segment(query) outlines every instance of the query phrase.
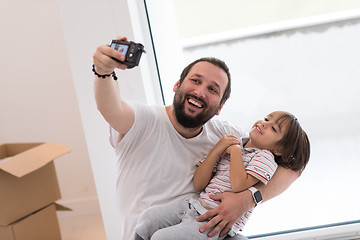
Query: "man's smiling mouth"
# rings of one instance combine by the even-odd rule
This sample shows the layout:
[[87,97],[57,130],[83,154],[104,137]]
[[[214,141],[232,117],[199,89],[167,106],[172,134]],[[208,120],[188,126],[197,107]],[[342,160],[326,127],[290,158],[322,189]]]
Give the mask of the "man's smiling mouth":
[[204,107],[203,104],[202,104],[199,102],[191,98],[189,98],[187,99],[189,103],[199,108],[203,108]]

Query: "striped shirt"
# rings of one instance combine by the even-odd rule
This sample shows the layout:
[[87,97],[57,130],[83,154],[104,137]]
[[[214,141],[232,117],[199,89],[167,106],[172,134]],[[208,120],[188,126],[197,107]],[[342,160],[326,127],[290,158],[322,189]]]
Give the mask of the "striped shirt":
[[[265,184],[270,180],[274,173],[277,168],[277,164],[274,159],[274,155],[270,151],[254,148],[243,148],[243,146],[250,138],[243,138],[241,145],[243,149],[243,161],[244,167],[247,173],[258,179]],[[209,209],[217,207],[221,202],[212,200],[209,196],[218,193],[227,192],[231,192],[232,190],[230,182],[230,155],[228,154],[223,158],[219,158],[214,168],[215,173],[213,177],[210,181],[205,190],[201,192],[199,200],[205,207]],[[251,209],[235,223],[232,229],[236,232],[241,231],[248,220],[253,210]],[[203,160],[198,163],[200,164],[205,160]]]

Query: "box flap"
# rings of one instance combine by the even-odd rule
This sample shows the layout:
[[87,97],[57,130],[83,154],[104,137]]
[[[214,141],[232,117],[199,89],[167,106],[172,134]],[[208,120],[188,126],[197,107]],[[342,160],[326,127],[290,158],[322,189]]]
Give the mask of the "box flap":
[[63,205],[56,203],[55,204],[56,210],[59,211],[71,211],[73,210]]
[[12,228],[11,226],[0,226],[0,239],[5,240],[13,240],[14,238]]
[[38,240],[61,240],[61,234],[56,213],[55,206],[52,204],[24,218],[17,222],[12,224],[14,235],[15,240],[27,240],[31,239]]
[[71,149],[67,147],[57,144],[49,142],[46,142],[28,150],[0,161],[0,169],[1,169],[17,177],[21,177],[38,169],[44,166],[56,158],[67,153],[71,151]]

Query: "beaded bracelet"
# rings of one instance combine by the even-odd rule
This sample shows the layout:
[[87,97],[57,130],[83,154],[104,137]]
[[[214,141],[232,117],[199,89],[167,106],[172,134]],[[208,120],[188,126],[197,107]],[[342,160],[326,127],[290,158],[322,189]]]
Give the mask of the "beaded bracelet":
[[112,76],[115,81],[118,79],[115,73],[115,71],[113,71],[113,72],[109,74],[103,75],[98,74],[95,70],[95,67],[93,63],[92,68],[92,70],[96,76],[101,77],[99,78],[104,78]]

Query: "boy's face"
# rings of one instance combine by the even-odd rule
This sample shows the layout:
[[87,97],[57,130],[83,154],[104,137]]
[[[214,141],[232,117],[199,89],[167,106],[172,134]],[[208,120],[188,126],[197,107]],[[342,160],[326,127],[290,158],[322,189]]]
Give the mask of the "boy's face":
[[220,113],[222,106],[220,102],[228,83],[228,78],[226,73],[220,68],[208,62],[199,62],[193,66],[180,86],[180,80],[175,85],[173,89],[175,93],[174,100],[174,104],[175,114],[178,121],[183,127],[192,128],[200,127],[215,115]]
[[264,120],[260,120],[255,123],[249,134],[251,140],[252,146],[257,148],[270,150],[272,152],[277,155],[281,155],[281,147],[279,147],[277,143],[283,138],[288,129],[288,123],[279,121],[283,115],[281,112],[273,112],[264,118]]

